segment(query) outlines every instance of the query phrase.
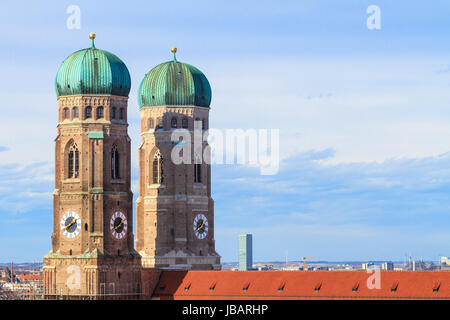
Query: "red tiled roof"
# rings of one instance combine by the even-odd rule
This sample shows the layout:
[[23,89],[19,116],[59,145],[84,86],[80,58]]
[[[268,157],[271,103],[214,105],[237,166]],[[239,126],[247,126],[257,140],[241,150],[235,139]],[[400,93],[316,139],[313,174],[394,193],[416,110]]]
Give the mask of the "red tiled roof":
[[380,289],[372,288],[377,284],[367,280],[375,274],[364,271],[163,271],[158,285],[153,294],[153,298],[168,299],[304,299],[450,299],[450,272],[446,271],[380,271]]
[[23,274],[19,276],[19,280],[21,281],[28,280],[42,280],[43,278],[43,276],[38,274]]

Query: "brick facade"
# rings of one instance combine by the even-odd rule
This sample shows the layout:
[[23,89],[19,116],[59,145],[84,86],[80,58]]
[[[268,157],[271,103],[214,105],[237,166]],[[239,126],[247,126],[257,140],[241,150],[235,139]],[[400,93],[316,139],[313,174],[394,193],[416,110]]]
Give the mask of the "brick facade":
[[[174,144],[171,137],[174,130],[183,128],[183,121],[187,122],[187,130],[192,134],[194,130],[194,121],[199,119],[198,126],[202,119],[206,130],[208,123],[209,108],[190,106],[161,106],[159,107],[141,107],[141,129],[142,143],[139,149],[139,197],[136,202],[137,214],[137,231],[136,248],[142,257],[143,267],[149,268],[195,269],[212,270],[220,269],[220,256],[215,252],[214,231],[214,203],[211,197],[211,169],[209,164],[201,163],[200,182],[194,182],[194,152],[191,153],[191,164],[174,164],[171,159],[171,155]],[[194,224],[195,217],[200,214],[207,218],[208,228],[205,238],[200,239],[195,235]],[[159,183],[153,183],[153,161],[157,152],[161,155],[163,163],[163,181]],[[193,150],[194,139],[192,137],[189,147]],[[173,127],[173,119],[176,119],[176,128]],[[203,150],[207,144],[203,143]]]
[[[127,132],[127,98],[109,95],[75,95],[58,97],[59,119],[58,134],[55,140],[55,189],[53,197],[53,220],[52,249],[44,258],[44,280],[45,294],[49,298],[61,295],[84,297],[84,296],[115,295],[123,293],[124,297],[140,292],[140,258],[134,249],[132,194],[130,187],[131,174],[130,161],[130,139]],[[125,217],[122,238],[115,237],[112,231],[112,215],[120,211]],[[64,215],[69,213],[69,221],[74,212],[77,216],[77,231],[64,234]],[[114,145],[118,151],[118,177],[112,178],[112,150]],[[78,162],[77,169],[69,159],[70,148],[76,148]],[[115,113],[115,119],[111,118],[111,109],[121,110],[121,120]],[[86,117],[86,108],[91,108],[91,118]]]

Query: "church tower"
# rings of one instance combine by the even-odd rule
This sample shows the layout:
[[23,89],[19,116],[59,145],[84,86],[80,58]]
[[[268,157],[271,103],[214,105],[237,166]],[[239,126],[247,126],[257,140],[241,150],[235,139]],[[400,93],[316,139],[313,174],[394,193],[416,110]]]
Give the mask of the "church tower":
[[55,190],[53,196],[53,218],[52,249],[44,258],[44,294],[47,299],[63,297],[76,298],[136,298],[140,292],[141,263],[140,258],[134,248],[132,197],[130,185],[130,139],[128,135],[127,112],[128,96],[131,84],[128,70],[125,64],[114,54],[96,48],[94,44],[95,34],[91,34],[92,44],[89,48],[77,51],[64,60],[57,73],[55,83],[58,106],[58,132],[55,142]]
[[[136,226],[137,230],[136,247],[142,258],[142,266],[148,268],[212,270],[220,269],[220,256],[215,252],[214,229],[214,203],[211,197],[211,167],[201,156],[207,146],[207,142],[200,142],[200,147],[194,150],[194,131],[201,134],[209,128],[209,114],[211,98],[211,88],[207,79],[201,71],[190,65],[176,60],[176,48],[172,48],[173,60],[160,64],[147,73],[140,85],[138,95],[141,118],[141,129],[142,143],[139,149],[139,196],[137,200]],[[190,151],[183,155],[190,160],[178,164],[173,158],[173,149],[179,144],[183,144]],[[189,133],[191,139],[180,142],[172,137],[179,132]]]

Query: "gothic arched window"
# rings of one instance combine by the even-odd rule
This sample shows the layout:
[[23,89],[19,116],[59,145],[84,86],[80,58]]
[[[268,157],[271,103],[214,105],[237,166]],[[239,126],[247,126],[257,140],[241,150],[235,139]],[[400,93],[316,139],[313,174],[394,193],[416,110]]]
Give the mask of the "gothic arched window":
[[85,119],[93,118],[92,117],[92,107],[86,107],[85,112]]
[[171,128],[177,128],[178,126],[177,118],[172,118],[171,121]]
[[76,144],[74,142],[69,149],[68,160],[68,178],[77,178],[79,174],[79,152]]
[[183,128],[187,129],[188,127],[188,120],[187,118],[183,118],[182,121],[182,128]]
[[63,111],[63,117],[64,121],[65,119],[69,119],[70,117],[70,112],[68,108],[64,108]]
[[161,155],[159,151],[154,155],[153,162],[153,184],[162,184],[163,182],[163,160]]
[[97,110],[97,119],[100,119],[104,117],[104,111],[103,107],[98,107]]
[[111,152],[111,175],[112,179],[119,179],[120,177],[119,170],[120,172],[120,165],[119,152],[117,146],[118,145],[114,145]]

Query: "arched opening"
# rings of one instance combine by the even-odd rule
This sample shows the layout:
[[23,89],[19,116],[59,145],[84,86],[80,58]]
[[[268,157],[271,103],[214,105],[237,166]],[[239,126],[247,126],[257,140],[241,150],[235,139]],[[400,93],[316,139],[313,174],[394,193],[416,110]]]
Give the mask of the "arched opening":
[[161,184],[163,181],[163,160],[161,155],[159,151],[157,152],[156,152],[153,158],[153,184]]
[[158,129],[163,129],[164,127],[164,123],[162,118],[159,118],[158,121]]
[[114,144],[111,153],[111,175],[112,179],[120,179],[120,160],[118,148],[116,144]]
[[79,118],[79,111],[77,107],[74,107],[72,112],[73,114],[73,118]]
[[178,126],[177,118],[172,118],[171,121],[171,128],[177,128]]
[[102,119],[104,116],[104,109],[103,107],[99,107],[95,110],[97,110],[97,113],[96,118],[98,119]]
[[183,128],[187,129],[188,127],[188,120],[187,118],[183,118],[182,121],[182,128]]
[[63,111],[63,118],[64,120],[69,119],[70,119],[70,113],[69,108],[64,108]]
[[149,129],[153,129],[154,127],[154,122],[153,118],[150,118],[149,121],[148,125]]
[[77,178],[79,174],[79,152],[76,144],[72,143],[69,150],[68,157],[68,178]]
[[85,119],[89,119],[92,118],[92,107],[88,106],[90,107],[86,107],[85,112]]

